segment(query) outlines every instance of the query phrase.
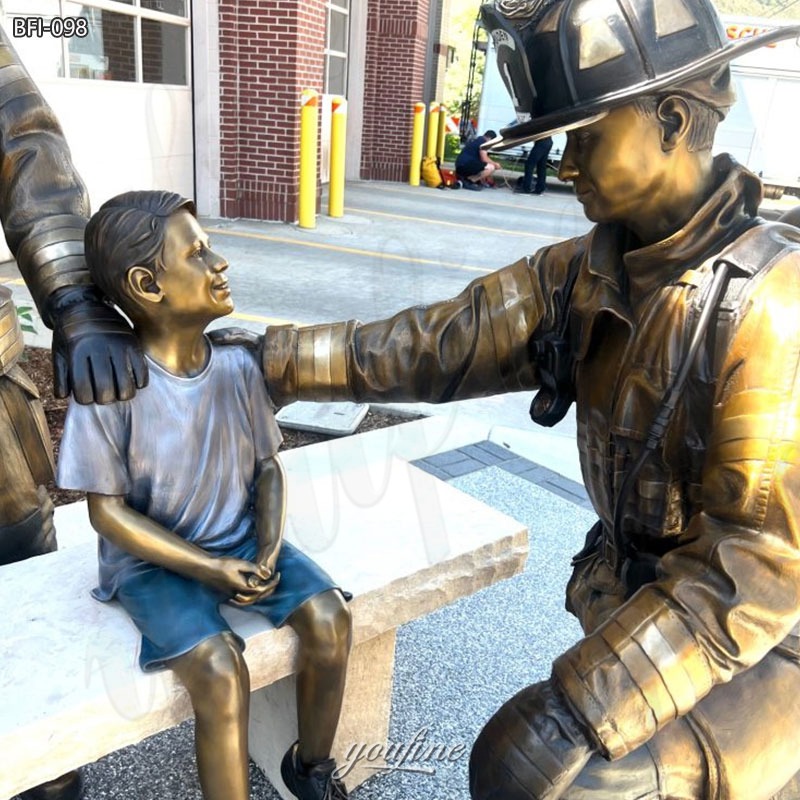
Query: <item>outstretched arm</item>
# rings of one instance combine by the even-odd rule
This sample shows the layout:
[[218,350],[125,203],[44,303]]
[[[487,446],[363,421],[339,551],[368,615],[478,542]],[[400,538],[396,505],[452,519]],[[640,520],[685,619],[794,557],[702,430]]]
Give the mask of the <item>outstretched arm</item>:
[[292,326],[272,326],[266,330],[261,361],[270,396],[280,406],[299,400],[323,401],[350,400],[370,402],[441,402],[535,388],[539,385],[538,369],[531,345],[533,338],[554,328],[560,319],[561,293],[571,269],[575,269],[586,246],[583,238],[558,244],[470,283],[458,297],[430,305],[409,308],[386,320],[364,324],[355,321],[299,328]]
[[229,597],[245,602],[260,596],[262,590],[251,585],[250,578],[261,574],[258,565],[241,559],[229,558],[214,558],[201,548],[185,540],[129,506],[122,496],[117,496],[89,493],[87,498],[90,520],[93,527],[99,534],[126,552],[144,561],[165,568],[214,588]]
[[107,305],[91,283],[84,256],[83,235],[90,209],[86,189],[74,166],[60,124],[27,73],[4,31],[0,28],[0,217],[8,243],[45,323],[54,330],[53,352],[56,396],[64,397],[72,390],[80,403],[109,402],[115,399],[128,399],[147,382],[146,366],[130,327],[114,309]]

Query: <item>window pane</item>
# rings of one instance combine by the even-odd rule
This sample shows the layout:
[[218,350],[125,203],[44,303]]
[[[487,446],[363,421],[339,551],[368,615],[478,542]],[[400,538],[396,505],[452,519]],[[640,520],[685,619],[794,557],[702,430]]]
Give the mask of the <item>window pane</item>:
[[15,20],[23,20],[17,25],[30,26],[49,24],[54,17],[60,16],[59,0],[18,0],[6,4],[5,30],[24,65],[35,80],[39,80],[64,76],[61,39],[47,35],[41,36],[32,28],[22,27],[26,34],[15,37]]
[[74,78],[115,80],[120,81],[136,81],[135,67],[134,18],[113,12],[83,7],[77,16],[85,17],[88,21],[88,35],[83,38],[75,37],[68,39],[70,66],[69,75]]
[[188,29],[180,26],[157,22],[143,18],[141,23],[142,31],[142,55],[143,81],[150,83],[187,85],[187,41]]
[[158,11],[183,17],[187,17],[187,4],[186,0],[141,0],[141,7],[146,9]]
[[327,57],[327,71],[325,84],[326,88],[326,93],[341,95],[346,95],[346,58],[332,55]]
[[335,5],[345,9],[349,9],[349,0],[330,0],[332,5]]
[[58,0],[0,0],[0,10],[11,17],[22,15],[43,15],[47,17],[51,17],[59,14],[59,4]]
[[349,16],[340,12],[331,9],[329,19],[329,49],[335,51],[346,53],[348,49],[348,30]]

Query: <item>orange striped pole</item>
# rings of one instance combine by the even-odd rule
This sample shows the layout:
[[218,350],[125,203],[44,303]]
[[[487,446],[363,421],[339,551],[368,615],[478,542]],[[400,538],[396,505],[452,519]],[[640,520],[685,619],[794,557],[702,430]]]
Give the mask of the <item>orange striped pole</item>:
[[344,212],[345,166],[346,140],[347,102],[344,97],[332,97],[331,139],[330,144],[330,175],[328,212],[331,217],[342,217]]
[[308,89],[301,92],[300,133],[299,196],[298,201],[298,223],[300,228],[314,228],[316,224],[317,163],[318,109],[318,95],[316,91]]
[[411,155],[411,160],[409,178],[409,184],[412,186],[419,186],[423,144],[423,139],[425,120],[425,103],[419,102],[414,104]]

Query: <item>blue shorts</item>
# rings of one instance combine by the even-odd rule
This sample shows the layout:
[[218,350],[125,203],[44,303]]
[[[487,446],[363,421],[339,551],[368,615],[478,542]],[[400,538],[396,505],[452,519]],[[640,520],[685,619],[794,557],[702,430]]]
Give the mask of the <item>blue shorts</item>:
[[[208,638],[232,630],[218,608],[229,599],[225,595],[201,583],[160,567],[155,567],[132,574],[121,581],[115,597],[125,609],[142,635],[139,663],[144,672],[165,668],[165,662],[188,652]],[[289,543],[284,542],[275,568],[281,575],[279,584],[271,595],[251,605],[236,607],[264,615],[276,628],[282,626],[291,614],[307,600],[326,591],[338,588],[329,576],[311,559]],[[258,547],[255,537],[249,537],[245,542],[225,553],[226,556],[254,561]],[[237,640],[244,650],[244,642],[237,636]]]

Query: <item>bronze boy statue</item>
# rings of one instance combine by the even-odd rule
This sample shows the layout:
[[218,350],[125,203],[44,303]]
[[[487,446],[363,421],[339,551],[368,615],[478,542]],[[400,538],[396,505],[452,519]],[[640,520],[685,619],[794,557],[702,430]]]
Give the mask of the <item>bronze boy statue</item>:
[[172,193],[132,192],[107,201],[91,219],[86,231],[86,257],[94,281],[130,318],[149,365],[150,384],[128,401],[93,406],[69,405],[58,472],[60,485],[87,491],[91,523],[100,535],[100,584],[93,594],[100,600],[118,599],[142,633],[140,664],[144,670],[172,668],[189,691],[196,718],[196,753],[200,780],[205,800],[247,800],[249,679],[240,641],[219,613],[220,604],[230,601],[266,616],[274,625],[289,624],[299,636],[297,691],[299,741],[287,751],[280,771],[290,791],[301,800],[336,800],[348,797],[343,785],[335,776],[330,751],[340,712],[351,636],[350,614],[341,592],[315,563],[282,539],[285,513],[285,478],[277,453],[281,438],[255,360],[242,348],[213,348],[203,333],[209,322],[233,311],[225,260],[211,250],[190,202]]
[[733,102],[728,61],[739,53],[799,32],[796,26],[731,46],[709,0],[501,0],[483,10],[523,123],[503,132],[507,145],[569,129],[559,177],[572,181],[593,229],[585,235],[547,248],[474,282],[454,300],[402,312],[382,322],[266,329],[262,362],[271,396],[280,404],[297,399],[437,402],[542,387],[531,411],[535,419],[552,424],[575,398],[582,476],[599,518],[575,562],[566,602],[581,621],[586,636],[555,661],[550,679],[521,691],[490,720],[472,750],[470,791],[474,800],[650,800],[765,800],[780,791],[800,769],[800,319],[800,231],[755,217],[762,191],[758,179],[727,156],[711,157],[715,127]]
[[[146,381],[146,366],[129,326],[91,284],[83,254],[83,234],[89,212],[88,194],[73,164],[60,125],[29,76],[4,31],[0,27],[0,218],[6,239],[45,324],[52,329],[56,396],[65,397],[71,390],[80,403],[107,402],[132,396]],[[44,486],[52,477],[53,466],[50,439],[36,388],[19,363],[23,342],[10,291],[0,286],[0,566],[55,550],[56,546],[52,504]],[[79,773],[71,772],[58,779],[22,793],[23,800],[77,800],[82,793]]]

